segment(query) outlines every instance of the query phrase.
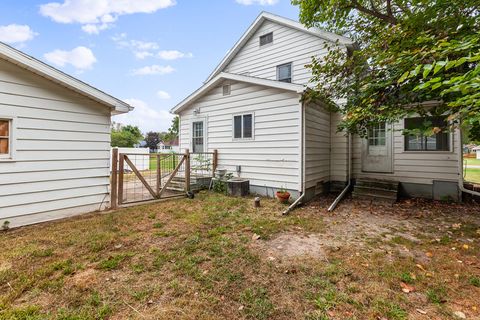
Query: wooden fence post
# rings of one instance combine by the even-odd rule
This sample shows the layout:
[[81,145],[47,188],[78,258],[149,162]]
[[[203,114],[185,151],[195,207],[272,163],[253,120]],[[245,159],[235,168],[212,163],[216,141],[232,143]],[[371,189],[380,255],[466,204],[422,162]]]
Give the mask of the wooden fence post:
[[189,192],[190,190],[190,154],[189,149],[186,149],[185,152],[185,192]]
[[213,153],[213,157],[212,172],[212,176],[215,177],[215,171],[217,170],[218,162],[218,150],[216,149],[214,149]]
[[123,204],[123,193],[124,173],[124,168],[125,156],[124,154],[120,154],[119,159],[119,165],[118,169],[119,173],[118,186],[118,204],[121,205]]
[[112,151],[111,176],[110,197],[111,195],[110,204],[110,208],[112,209],[116,209],[117,207],[117,194],[118,188],[117,184],[118,182],[118,148],[113,148]]
[[157,171],[156,169],[157,177],[157,185],[156,192],[158,198],[161,188],[161,164],[160,155],[158,152],[156,155]]

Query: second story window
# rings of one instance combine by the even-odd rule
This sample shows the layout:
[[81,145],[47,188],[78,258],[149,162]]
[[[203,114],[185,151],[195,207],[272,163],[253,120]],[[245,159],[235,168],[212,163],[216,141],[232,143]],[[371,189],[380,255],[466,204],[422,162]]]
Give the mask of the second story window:
[[260,41],[260,46],[264,46],[265,45],[273,42],[273,32],[270,32],[270,33],[263,35],[259,37]]
[[278,81],[291,83],[292,81],[292,64],[290,63],[286,63],[288,64],[285,64],[277,66],[277,79]]

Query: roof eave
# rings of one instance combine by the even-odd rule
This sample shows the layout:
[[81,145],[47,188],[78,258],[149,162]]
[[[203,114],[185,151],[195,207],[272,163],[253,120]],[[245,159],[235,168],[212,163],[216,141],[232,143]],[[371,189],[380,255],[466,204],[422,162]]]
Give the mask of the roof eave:
[[282,82],[272,80],[241,75],[222,72],[213,78],[213,79],[206,83],[170,110],[171,114],[177,114],[186,108],[192,103],[206,91],[210,88],[215,85],[219,82],[225,80],[230,80],[249,83],[295,92],[302,95],[306,88],[302,85]]
[[3,43],[0,43],[0,58],[1,58],[32,72],[71,90],[76,92],[102,104],[108,106],[112,109],[112,113],[119,114],[128,112],[134,109],[133,107],[126,103],[100,90],[89,85],[84,82],[69,75],[28,55],[9,46]]

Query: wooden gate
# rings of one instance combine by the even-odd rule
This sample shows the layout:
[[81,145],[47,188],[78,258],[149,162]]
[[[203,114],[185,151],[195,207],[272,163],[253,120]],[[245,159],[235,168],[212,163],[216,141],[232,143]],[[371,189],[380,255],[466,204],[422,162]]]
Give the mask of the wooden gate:
[[[213,176],[217,161],[217,152],[200,154],[191,154],[188,149],[183,153],[161,153],[147,154],[119,153],[116,147],[112,151],[111,187],[111,208],[133,203],[185,196],[192,186],[192,176],[194,180],[200,176],[204,177]],[[197,164],[198,158],[207,159],[209,161],[203,161],[201,166]],[[202,171],[199,175],[199,167]]]

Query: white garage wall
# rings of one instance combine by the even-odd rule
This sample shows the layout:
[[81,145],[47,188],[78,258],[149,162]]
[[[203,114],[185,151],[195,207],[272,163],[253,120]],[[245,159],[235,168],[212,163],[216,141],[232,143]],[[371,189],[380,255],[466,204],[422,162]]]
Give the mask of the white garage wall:
[[110,132],[110,112],[108,108],[8,62],[0,59],[0,116],[15,116],[15,132],[16,148],[14,161],[0,161],[0,224],[7,220],[11,222],[11,226],[38,222],[105,208],[108,203]]

